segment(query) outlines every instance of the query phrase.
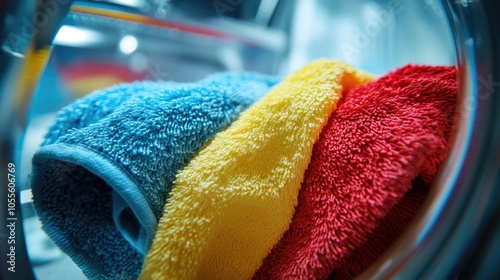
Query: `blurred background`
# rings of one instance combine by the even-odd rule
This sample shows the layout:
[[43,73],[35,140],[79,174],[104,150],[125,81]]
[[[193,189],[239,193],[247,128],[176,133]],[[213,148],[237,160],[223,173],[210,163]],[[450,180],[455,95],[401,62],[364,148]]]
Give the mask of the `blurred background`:
[[[212,73],[223,71],[249,71],[284,76],[315,59],[323,57],[341,60],[378,75],[382,74],[409,63],[440,65],[455,65],[455,49],[445,12],[437,0],[339,0],[186,0],[97,0],[93,1],[74,1],[53,41],[51,55],[34,90],[33,98],[25,100],[28,111],[24,141],[20,144],[22,179],[30,173],[31,161],[56,113],[60,108],[93,91],[118,83],[143,80],[190,82],[199,80]],[[20,182],[26,242],[31,263],[38,279],[85,279],[79,268],[54,245],[43,232],[31,206],[31,196],[27,179]],[[6,22],[14,32],[21,33],[33,27],[31,20],[7,18]],[[61,1],[43,1],[45,14],[38,14],[34,20],[42,21],[44,16],[49,19]]]

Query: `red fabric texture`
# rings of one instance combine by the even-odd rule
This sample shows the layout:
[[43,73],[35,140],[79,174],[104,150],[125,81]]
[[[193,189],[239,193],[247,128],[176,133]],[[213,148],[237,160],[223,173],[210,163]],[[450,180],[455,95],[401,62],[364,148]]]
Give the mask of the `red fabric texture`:
[[380,255],[406,226],[417,211],[426,192],[408,192],[417,176],[427,183],[431,183],[447,151],[447,139],[450,131],[455,108],[457,87],[454,67],[408,65],[392,72],[368,84],[348,92],[337,109],[331,116],[314,147],[312,157],[299,193],[298,202],[290,227],[263,262],[253,279],[326,279],[331,274],[340,279],[350,278],[360,272]]
[[368,238],[366,242],[360,247],[355,250],[351,255],[341,262],[338,269],[331,273],[329,279],[341,280],[352,279],[367,268],[395,241],[408,225],[417,213],[426,196],[429,185],[425,184],[425,190],[417,191],[413,183],[412,188],[389,212],[381,221],[379,225]]

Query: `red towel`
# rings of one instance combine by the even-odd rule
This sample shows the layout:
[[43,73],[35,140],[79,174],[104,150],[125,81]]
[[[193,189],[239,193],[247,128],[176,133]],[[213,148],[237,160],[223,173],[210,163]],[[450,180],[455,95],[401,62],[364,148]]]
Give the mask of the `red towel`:
[[[389,212],[380,222],[378,226],[369,237],[365,244],[358,248],[337,267],[340,267],[330,274],[329,279],[341,280],[352,279],[367,268],[396,240],[413,218],[418,211],[427,193],[429,185],[417,179],[412,184],[412,188]],[[417,183],[421,186],[416,186]]]
[[[254,279],[325,279],[334,271],[334,275],[350,277],[362,270],[387,248],[416,212],[424,197],[407,196],[394,211],[390,212],[411,188],[413,180],[419,176],[427,183],[431,183],[447,151],[447,140],[453,118],[456,100],[455,67],[413,66],[409,65],[388,74],[373,82],[347,93],[343,101],[331,116],[314,147],[311,161],[306,172],[293,219],[289,229],[267,257],[255,275]],[[383,239],[384,232],[394,230],[393,236]]]

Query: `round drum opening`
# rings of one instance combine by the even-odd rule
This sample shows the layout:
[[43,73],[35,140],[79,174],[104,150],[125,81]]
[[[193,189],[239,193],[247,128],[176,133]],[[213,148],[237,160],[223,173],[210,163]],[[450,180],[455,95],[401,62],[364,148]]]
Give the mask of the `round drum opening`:
[[[2,3],[1,99],[0,122],[2,178],[9,178],[8,164],[15,165],[16,187],[12,192],[19,203],[12,217],[17,217],[17,276],[32,278],[46,279],[55,272],[76,279],[85,279],[79,268],[44,235],[36,221],[37,214],[33,211],[29,181],[32,156],[40,145],[58,110],[90,92],[122,82],[142,80],[188,82],[197,81],[215,72],[232,71],[250,71],[271,75],[286,76],[314,59],[324,57],[341,60],[379,76],[406,64],[455,65],[457,70],[458,100],[455,124],[451,140],[453,145],[418,214],[394,244],[357,278],[363,279],[386,278],[422,279],[486,278],[500,274],[499,268],[492,264],[500,247],[498,223],[494,219],[500,212],[500,112],[500,70],[500,36],[497,29],[499,5],[495,0],[473,1],[411,1],[399,0],[381,1],[367,0],[347,1],[307,0],[285,1],[266,0],[254,1],[162,1],[142,0],[132,1],[49,1]],[[114,220],[127,230],[129,240],[141,235],[141,225],[130,208],[125,207]],[[10,191],[8,181],[2,180],[2,200],[6,201]],[[9,270],[3,269],[1,278],[10,279]]]

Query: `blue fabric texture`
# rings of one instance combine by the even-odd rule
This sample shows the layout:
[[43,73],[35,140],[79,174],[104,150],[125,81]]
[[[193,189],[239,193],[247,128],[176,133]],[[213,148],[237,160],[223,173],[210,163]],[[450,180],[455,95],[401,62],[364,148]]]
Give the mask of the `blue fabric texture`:
[[219,73],[196,83],[151,82],[137,82],[119,85],[95,92],[62,109],[46,136],[44,143],[34,156],[31,178],[34,206],[42,222],[44,229],[60,248],[72,258],[89,279],[136,279],[139,273],[167,198],[172,188],[176,173],[218,132],[229,126],[243,111],[269,91],[272,86],[278,82],[278,78],[248,73]]

